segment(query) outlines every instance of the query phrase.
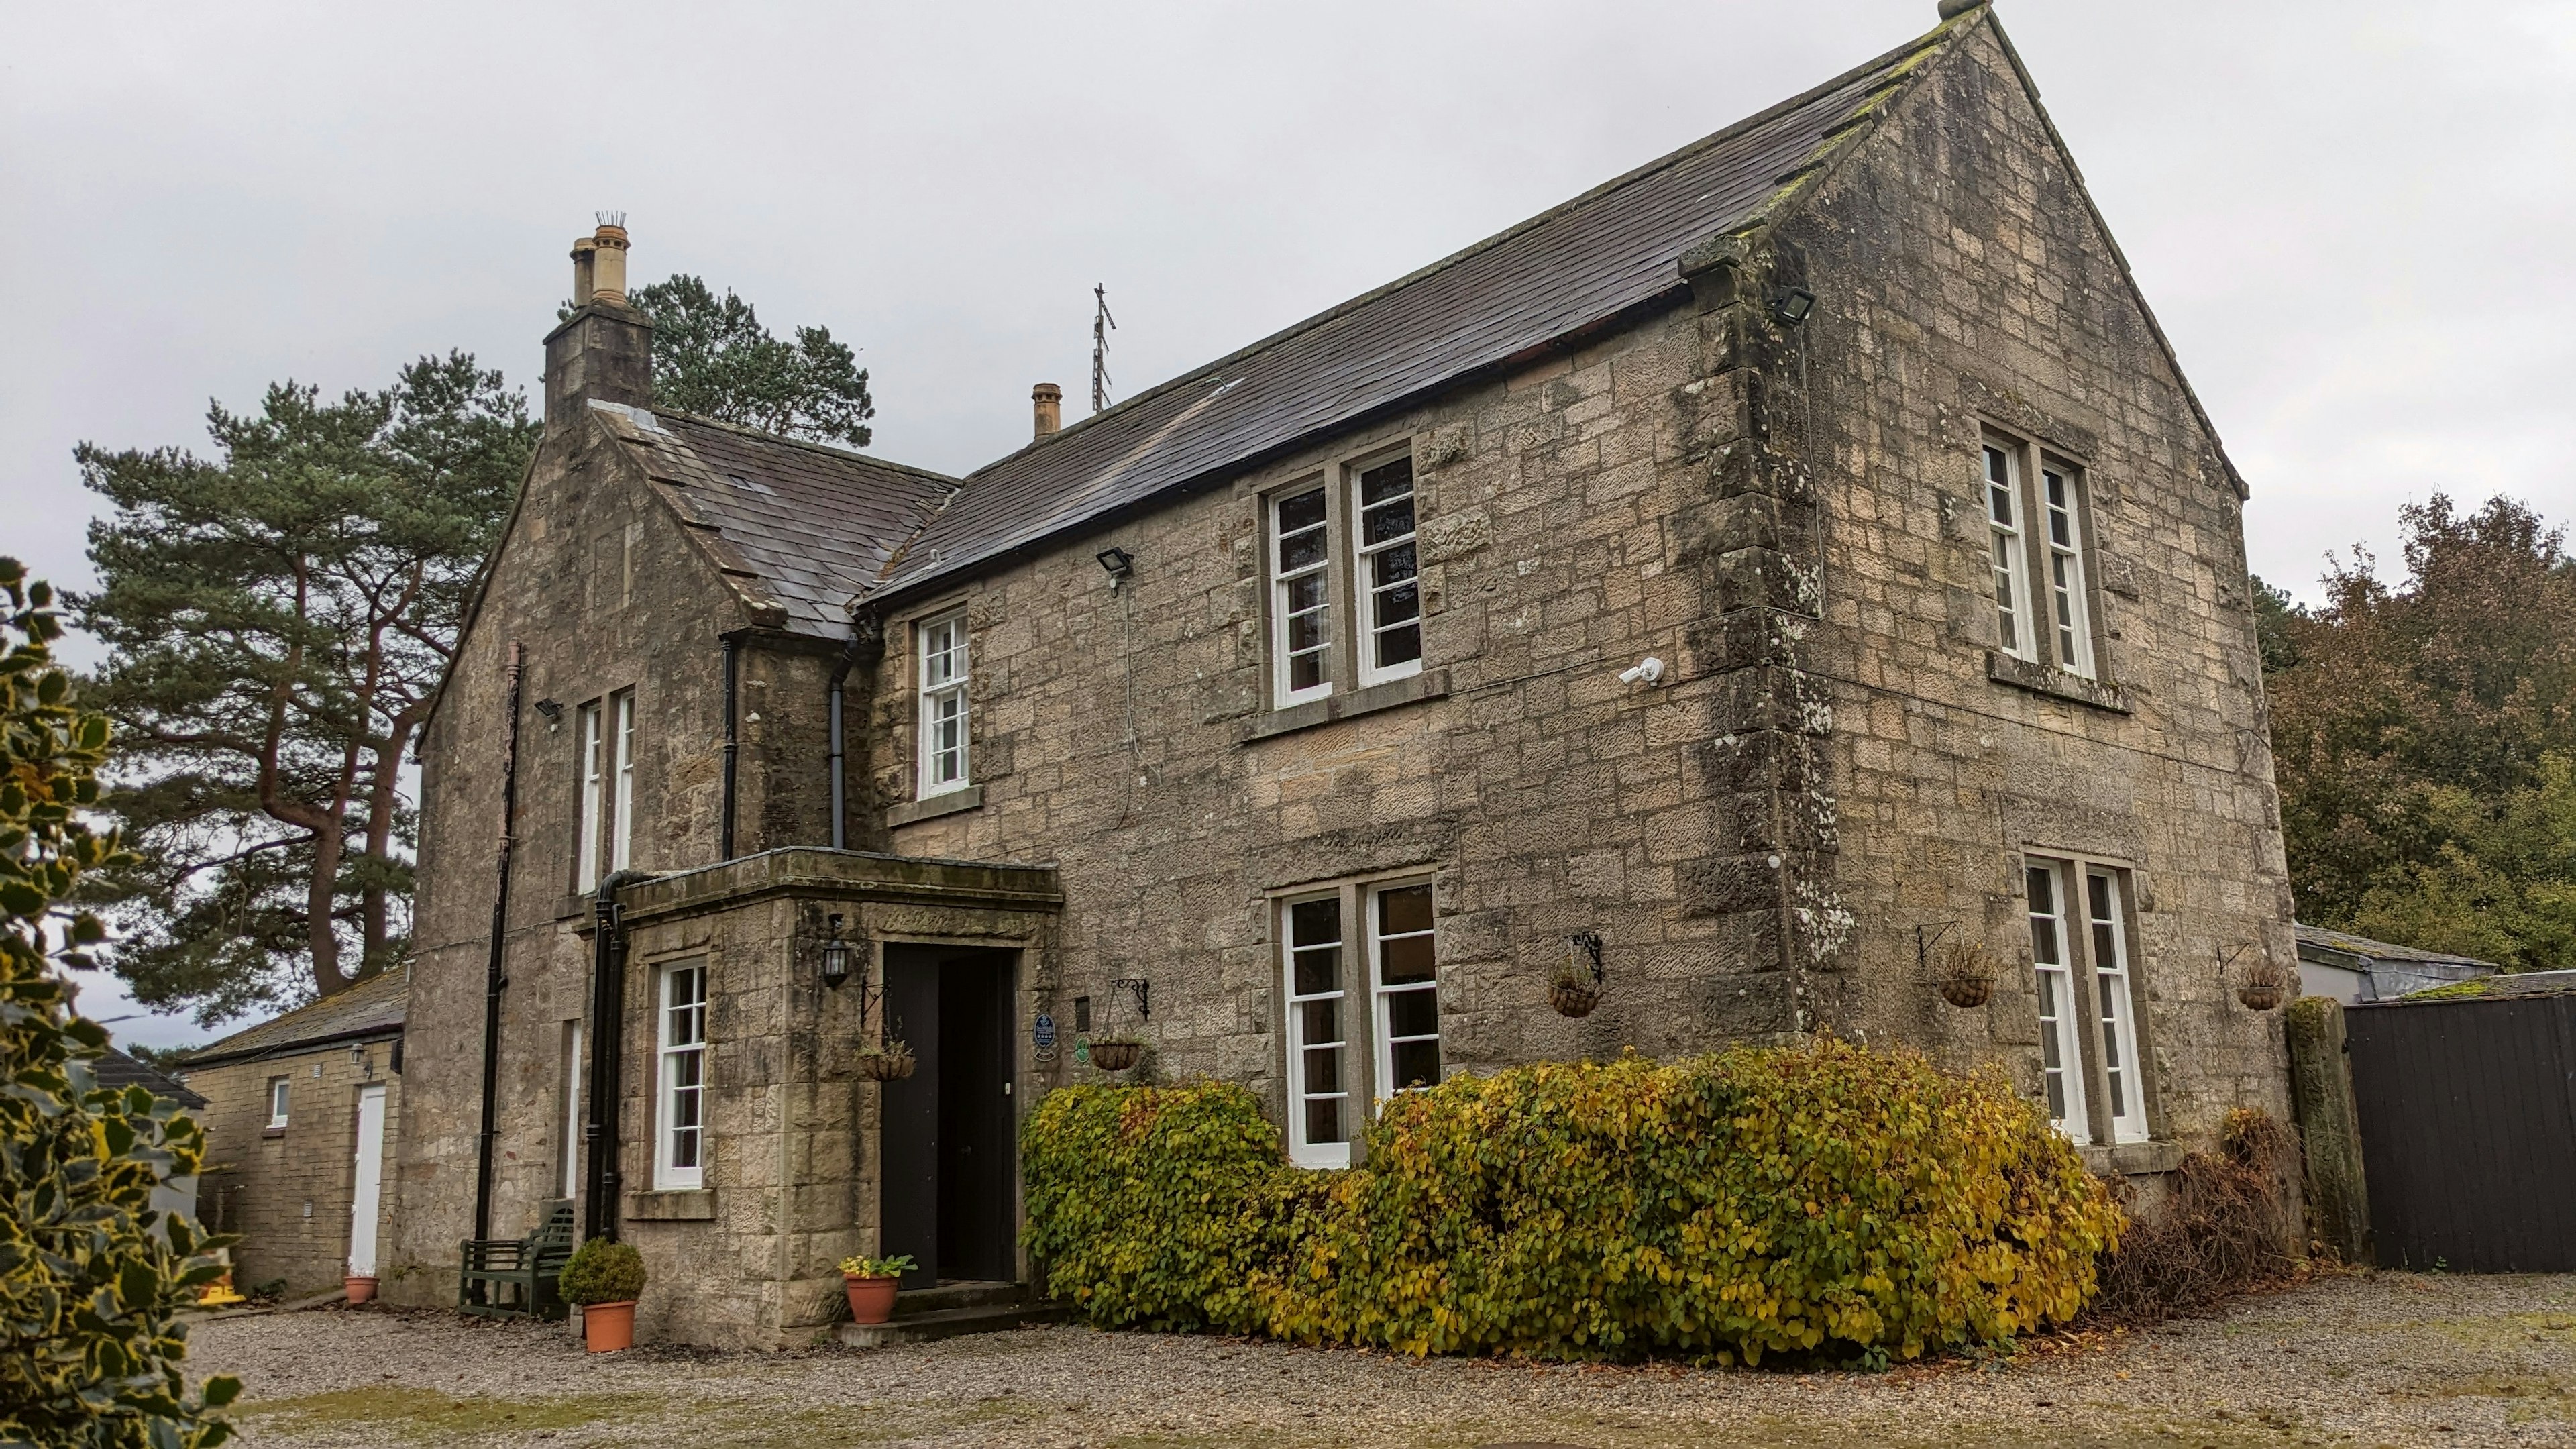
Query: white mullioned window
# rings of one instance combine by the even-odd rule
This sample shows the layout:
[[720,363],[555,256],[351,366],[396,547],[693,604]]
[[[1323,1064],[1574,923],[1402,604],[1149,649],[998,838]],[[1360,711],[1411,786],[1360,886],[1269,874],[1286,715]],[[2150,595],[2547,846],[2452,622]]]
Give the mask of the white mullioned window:
[[1319,485],[1289,490],[1271,503],[1274,689],[1275,704],[1283,706],[1326,695],[1331,692],[1331,557],[1326,489]]
[[268,1118],[266,1126],[271,1129],[282,1129],[288,1125],[289,1113],[289,1079],[282,1076],[268,1079]]
[[1288,1136],[1291,1161],[1315,1169],[1350,1165],[1350,1064],[1347,1051],[1348,993],[1346,988],[1342,896],[1338,893],[1288,902],[1284,907],[1283,999],[1286,1003],[1286,1052]]
[[2063,468],[2044,461],[2041,469],[2042,501],[2046,517],[2046,542],[2053,621],[2056,633],[2056,663],[2060,669],[2088,678],[2094,674],[2082,541],[2082,525],[2076,483]]
[[1374,887],[1370,892],[1369,937],[1376,1033],[1376,1094],[1381,1100],[1392,1093],[1437,1085],[1442,1078],[1431,886],[1427,882]]
[[2112,1137],[2115,1142],[2144,1142],[2150,1135],[2144,1099],[2144,1080],[2139,1064],[2132,976],[2129,970],[2124,884],[2117,872],[2092,867],[2086,871],[2090,958],[2099,1013],[2098,1026]]
[[1358,520],[1355,542],[1355,594],[1361,608],[1358,683],[1364,686],[1416,674],[1421,668],[1421,605],[1416,534],[1415,484],[1412,460],[1409,454],[1357,471],[1352,481],[1353,511]]
[[967,620],[962,608],[918,625],[919,761],[917,796],[923,798],[965,788],[970,784],[969,682],[970,670]]
[[629,869],[633,828],[634,776],[636,749],[636,713],[634,692],[630,689],[613,697],[614,739],[609,871]]
[[1999,645],[2004,653],[2028,660],[2037,659],[2037,633],[2029,617],[2025,546],[2020,520],[2023,512],[2018,463],[2012,450],[1988,442],[1983,449],[1989,526],[1992,587],[1997,611]]
[[576,846],[575,890],[584,894],[594,889],[600,877],[601,845],[607,808],[605,745],[601,707],[597,702],[581,706],[576,719],[580,754],[579,825]]
[[2092,1141],[2084,1089],[2084,1065],[2073,964],[2065,918],[2068,904],[2062,867],[2054,863],[2032,862],[2027,869],[2028,916],[2040,1016],[2043,1084],[2048,1111],[2054,1124],[2076,1143]]
[[705,1156],[706,1012],[707,971],[703,961],[668,966],[661,972],[657,1034],[659,1097],[654,1183],[656,1190],[693,1190],[702,1186]]

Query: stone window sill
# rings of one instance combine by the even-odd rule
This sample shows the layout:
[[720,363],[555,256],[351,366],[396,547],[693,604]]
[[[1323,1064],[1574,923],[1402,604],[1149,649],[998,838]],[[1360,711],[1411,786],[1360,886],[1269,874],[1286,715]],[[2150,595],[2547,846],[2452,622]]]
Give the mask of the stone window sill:
[[623,1217],[630,1221],[712,1221],[715,1216],[715,1195],[711,1189],[660,1191],[629,1193],[625,1199]]
[[2123,715],[2132,713],[2121,686],[2115,682],[2087,679],[2051,666],[2029,662],[1991,649],[1987,655],[1989,680]]
[[270,1126],[262,1129],[261,1135],[263,1139],[283,1139],[286,1135],[286,1128],[282,1126]]
[[983,791],[981,785],[971,785],[965,788],[890,806],[884,811],[884,823],[889,828],[979,809],[983,802]]
[[1277,710],[1250,724],[1241,741],[1247,743],[1446,696],[1449,692],[1446,669],[1427,669],[1414,676]]
[[2151,1141],[2079,1147],[2079,1152],[2088,1168],[2098,1174],[2135,1175],[2168,1172],[2177,1168],[2184,1154],[2183,1146],[2173,1141]]

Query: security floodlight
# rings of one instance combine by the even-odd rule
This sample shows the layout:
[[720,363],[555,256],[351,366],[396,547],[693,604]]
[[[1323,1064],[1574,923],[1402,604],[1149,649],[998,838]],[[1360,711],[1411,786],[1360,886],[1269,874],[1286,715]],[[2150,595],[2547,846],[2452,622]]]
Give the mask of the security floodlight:
[[1775,320],[1783,327],[1794,328],[1803,323],[1811,312],[1815,299],[1812,293],[1802,288],[1786,288],[1774,294],[1769,308]]
[[1133,572],[1134,557],[1122,548],[1113,546],[1095,555],[1099,564],[1111,577],[1113,584],[1126,578]]

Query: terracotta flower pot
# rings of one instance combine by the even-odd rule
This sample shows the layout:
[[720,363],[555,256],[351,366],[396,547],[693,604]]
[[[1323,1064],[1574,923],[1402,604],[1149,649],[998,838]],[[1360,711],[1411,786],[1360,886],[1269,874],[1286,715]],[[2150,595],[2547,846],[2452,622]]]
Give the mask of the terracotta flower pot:
[[900,1279],[894,1276],[865,1276],[845,1274],[845,1289],[854,1322],[860,1324],[881,1324],[890,1320]]
[[634,1301],[585,1305],[582,1310],[583,1328],[587,1351],[593,1353],[614,1352],[632,1348],[634,1340]]
[[348,1275],[344,1279],[345,1301],[352,1306],[368,1303],[375,1298],[380,1280],[375,1276]]

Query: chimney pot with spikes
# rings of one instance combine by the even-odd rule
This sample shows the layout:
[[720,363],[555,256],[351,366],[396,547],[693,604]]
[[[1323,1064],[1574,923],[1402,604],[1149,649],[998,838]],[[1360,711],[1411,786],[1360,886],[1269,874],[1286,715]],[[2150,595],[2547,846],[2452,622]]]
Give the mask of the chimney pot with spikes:
[[1033,389],[1032,396],[1034,407],[1034,438],[1042,439],[1059,431],[1061,427],[1062,389],[1055,383],[1039,383]]
[[573,312],[546,338],[545,415],[549,429],[570,426],[582,416],[589,401],[603,401],[644,408],[651,404],[651,321],[627,299],[626,259],[630,244],[622,212],[602,212],[595,233],[574,243],[571,252],[574,268]]

